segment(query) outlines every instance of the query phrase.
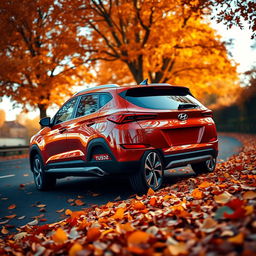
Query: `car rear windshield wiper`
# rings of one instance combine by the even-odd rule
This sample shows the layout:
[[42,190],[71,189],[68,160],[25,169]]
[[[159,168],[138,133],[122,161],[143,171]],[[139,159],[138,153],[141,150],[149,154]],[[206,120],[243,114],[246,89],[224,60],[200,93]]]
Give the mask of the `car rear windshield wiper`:
[[178,109],[187,109],[199,107],[197,104],[188,103],[186,104],[179,104]]

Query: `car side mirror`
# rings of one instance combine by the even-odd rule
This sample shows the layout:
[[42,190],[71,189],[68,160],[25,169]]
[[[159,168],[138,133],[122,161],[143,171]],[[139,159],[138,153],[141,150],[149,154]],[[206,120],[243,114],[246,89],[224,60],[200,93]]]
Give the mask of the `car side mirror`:
[[51,127],[51,121],[50,117],[44,117],[46,118],[42,118],[39,123],[41,123],[39,124],[43,127]]

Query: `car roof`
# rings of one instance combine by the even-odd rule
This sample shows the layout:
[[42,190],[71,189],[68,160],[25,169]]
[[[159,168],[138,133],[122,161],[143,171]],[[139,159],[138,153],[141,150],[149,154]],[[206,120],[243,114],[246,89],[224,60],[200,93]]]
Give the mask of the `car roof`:
[[132,85],[120,86],[116,84],[111,84],[101,85],[94,87],[88,88],[84,90],[82,90],[78,92],[73,95],[74,96],[82,95],[86,93],[105,92],[115,90],[122,91],[133,88],[152,87],[167,87],[169,86],[173,88],[185,88],[189,90],[190,89],[184,86],[175,86],[170,84],[164,83],[151,83],[153,84],[143,85]]

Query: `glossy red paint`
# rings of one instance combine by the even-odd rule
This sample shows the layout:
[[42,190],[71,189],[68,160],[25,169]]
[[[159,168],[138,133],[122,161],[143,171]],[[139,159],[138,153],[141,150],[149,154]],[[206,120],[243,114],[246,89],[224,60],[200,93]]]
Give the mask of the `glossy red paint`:
[[[92,153],[95,155],[109,154],[111,160],[113,156],[116,162],[127,162],[140,161],[147,150],[157,150],[164,156],[207,149],[213,149],[217,155],[218,149],[218,143],[216,129],[212,116],[212,112],[205,107],[193,109],[172,110],[150,109],[137,106],[123,98],[120,94],[132,87],[103,88],[94,89],[74,95],[71,99],[77,99],[78,102],[81,96],[86,95],[96,95],[99,99],[103,93],[109,95],[112,99],[96,111],[80,117],[75,118],[74,114],[79,103],[79,101],[74,108],[73,117],[69,120],[64,121],[60,123],[53,121],[52,127],[46,127],[32,137],[30,145],[33,151],[35,146],[40,153],[45,166],[50,164],[74,161],[82,161],[86,163],[93,160]],[[90,143],[98,139],[102,140],[111,152],[106,152],[105,148],[96,144],[91,148],[89,147]],[[182,113],[189,117],[185,120],[179,120],[178,115]],[[161,89],[163,86],[154,86]],[[136,86],[141,88],[146,86]],[[34,156],[31,152],[31,158]]]

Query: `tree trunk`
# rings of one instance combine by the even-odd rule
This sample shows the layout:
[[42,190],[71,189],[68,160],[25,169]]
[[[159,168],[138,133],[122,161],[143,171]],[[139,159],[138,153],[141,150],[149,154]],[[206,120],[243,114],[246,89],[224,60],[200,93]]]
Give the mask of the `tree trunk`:
[[133,77],[137,84],[139,84],[144,80],[143,71],[143,56],[141,55],[139,56],[138,57],[137,61],[130,62],[126,62],[126,63],[128,66],[129,70],[130,70]]
[[46,117],[46,113],[47,107],[45,104],[38,104],[38,106],[40,113],[40,120],[45,117]]

